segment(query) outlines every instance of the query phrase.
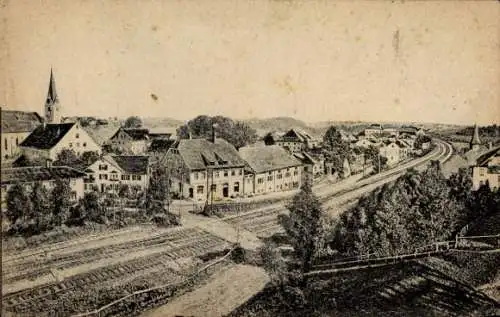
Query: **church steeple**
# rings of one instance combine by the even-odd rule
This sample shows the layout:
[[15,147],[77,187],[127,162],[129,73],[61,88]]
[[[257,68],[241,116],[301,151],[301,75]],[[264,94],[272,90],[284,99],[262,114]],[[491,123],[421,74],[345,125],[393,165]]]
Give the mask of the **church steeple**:
[[49,86],[46,100],[45,105],[45,118],[47,123],[60,123],[61,119],[60,112],[60,108],[59,101],[56,89],[55,78],[51,67]]
[[470,149],[477,149],[481,144],[479,137],[479,130],[477,125],[475,123],[474,128],[474,132],[470,142]]

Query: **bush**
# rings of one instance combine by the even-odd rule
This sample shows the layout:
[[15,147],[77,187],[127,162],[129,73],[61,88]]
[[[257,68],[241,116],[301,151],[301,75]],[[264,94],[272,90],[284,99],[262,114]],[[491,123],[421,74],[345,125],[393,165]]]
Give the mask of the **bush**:
[[163,213],[159,213],[155,214],[152,218],[152,222],[161,227],[166,227],[177,226],[181,224],[180,220],[180,216],[164,211]]

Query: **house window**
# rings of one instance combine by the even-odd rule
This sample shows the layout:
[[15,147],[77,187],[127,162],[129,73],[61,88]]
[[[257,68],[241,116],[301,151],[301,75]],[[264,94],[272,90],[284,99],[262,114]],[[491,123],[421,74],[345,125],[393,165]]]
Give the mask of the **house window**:
[[20,145],[19,144],[17,136],[16,139],[16,146]]
[[[286,172],[285,175],[286,178],[290,177],[290,172]],[[287,170],[288,170],[288,169],[287,168]]]
[[282,179],[282,177],[283,177],[281,173],[279,174],[277,174],[277,179]]
[[239,172],[240,177],[243,173],[243,169],[240,169]]
[[231,173],[232,176],[235,176],[236,172],[235,174],[235,170],[232,170]]
[[108,179],[107,174],[99,174],[99,179],[102,180],[107,180]]
[[239,192],[239,182],[235,182],[234,185],[234,192]]
[[99,170],[107,170],[107,165],[106,164],[103,164],[99,165]]
[[199,172],[194,172],[194,179],[197,180],[198,180],[198,176],[199,178],[198,173]]
[[79,138],[79,134],[77,132],[75,138]]
[[72,147],[72,143],[70,141],[69,146],[70,147]]
[[216,192],[216,184],[212,184],[211,187],[211,191],[212,193]]
[[200,185],[198,186],[197,187],[197,194],[203,194],[204,190],[204,186]]
[[71,200],[76,200],[77,196],[77,195],[76,191],[72,191],[71,194],[71,198],[70,196]]
[[262,184],[263,182],[263,178],[258,178],[257,182],[259,183],[257,184]]
[[268,171],[268,175],[272,175],[272,174],[271,170],[269,173]]
[[4,139],[5,143],[4,146],[6,151],[8,149],[7,138]]
[[272,181],[273,180],[273,176],[268,176],[267,179],[268,181]]
[[215,173],[214,171],[214,176],[215,178],[219,178],[219,173],[217,170]]
[[295,177],[296,176],[298,175],[298,171],[296,169],[294,172]]
[[201,179],[205,179],[205,172],[201,172],[200,175],[201,175]]
[[138,181],[142,180],[141,179],[141,175],[138,175],[136,176]]
[[87,145],[85,141],[83,144],[83,147],[87,147],[85,146]]
[[227,177],[228,175],[228,171],[224,171],[224,177]]

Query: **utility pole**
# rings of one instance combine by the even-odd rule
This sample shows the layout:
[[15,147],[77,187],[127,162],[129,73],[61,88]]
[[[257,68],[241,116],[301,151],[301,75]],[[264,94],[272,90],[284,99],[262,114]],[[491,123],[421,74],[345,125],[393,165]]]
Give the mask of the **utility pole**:
[[380,173],[381,166],[380,157],[380,152],[378,155],[378,173]]

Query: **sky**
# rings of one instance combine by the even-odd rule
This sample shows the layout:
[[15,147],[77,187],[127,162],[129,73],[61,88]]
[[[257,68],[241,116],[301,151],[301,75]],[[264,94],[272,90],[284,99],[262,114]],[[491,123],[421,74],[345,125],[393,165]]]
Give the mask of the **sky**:
[[84,0],[74,1],[44,0],[3,0],[0,41],[5,49],[0,54],[0,102],[5,108],[42,112],[52,66],[63,115],[169,117],[186,120],[200,114],[229,116],[238,119],[289,116],[309,122],[338,120],[435,122],[465,124],[500,123],[500,4],[496,1],[409,1],[401,2],[379,1],[293,1],[289,0],[223,1]]

